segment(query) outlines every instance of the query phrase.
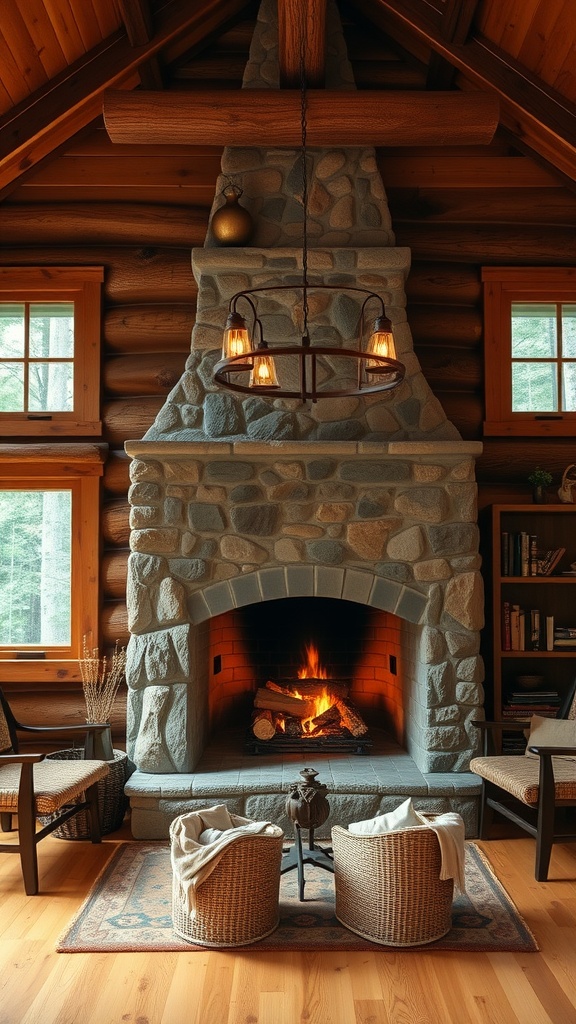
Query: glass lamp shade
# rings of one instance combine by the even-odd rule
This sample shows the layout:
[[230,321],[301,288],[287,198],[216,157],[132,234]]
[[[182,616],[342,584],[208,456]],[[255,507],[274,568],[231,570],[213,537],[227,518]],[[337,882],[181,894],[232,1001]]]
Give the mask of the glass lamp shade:
[[222,359],[227,359],[245,354],[251,350],[251,342],[245,319],[239,314],[235,312],[231,312],[228,317],[223,337],[222,354]]
[[254,389],[263,388],[279,388],[273,356],[269,353],[266,343],[260,346],[258,351],[263,354],[256,355],[253,359],[253,365],[250,376],[249,383],[249,387]]
[[[391,322],[387,317],[381,316],[375,320],[373,332],[369,340],[367,348],[367,353],[396,360],[397,358]],[[379,368],[383,370],[385,368],[375,360],[370,360],[369,357],[366,361],[366,369],[370,369],[375,370]]]

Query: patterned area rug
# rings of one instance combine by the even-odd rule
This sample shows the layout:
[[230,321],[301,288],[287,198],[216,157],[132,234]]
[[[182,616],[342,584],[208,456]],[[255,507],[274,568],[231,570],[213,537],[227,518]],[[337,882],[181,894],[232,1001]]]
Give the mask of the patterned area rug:
[[[205,949],[182,940],[172,932],[171,905],[172,875],[168,843],[131,842],[119,845],[72,922],[57,944],[57,952],[188,951]],[[466,896],[456,895],[453,905],[452,928],[445,937],[429,945],[406,949],[497,952],[502,951],[529,952],[539,950],[535,939],[494,874],[487,860],[475,844],[468,842],[466,846]],[[367,941],[341,925],[334,915],[334,878],[330,872],[311,864],[305,866],[305,901],[298,901],[297,870],[282,875],[280,893],[280,925],[270,936],[252,945],[242,947],[243,951],[359,951],[391,948]]]

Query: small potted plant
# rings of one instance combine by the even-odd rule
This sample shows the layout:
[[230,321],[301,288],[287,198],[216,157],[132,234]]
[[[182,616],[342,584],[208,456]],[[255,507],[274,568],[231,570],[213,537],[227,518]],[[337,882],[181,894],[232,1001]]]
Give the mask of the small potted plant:
[[552,475],[547,471],[537,466],[528,478],[528,482],[532,485],[532,495],[534,503],[546,503],[546,487],[550,485],[552,481]]

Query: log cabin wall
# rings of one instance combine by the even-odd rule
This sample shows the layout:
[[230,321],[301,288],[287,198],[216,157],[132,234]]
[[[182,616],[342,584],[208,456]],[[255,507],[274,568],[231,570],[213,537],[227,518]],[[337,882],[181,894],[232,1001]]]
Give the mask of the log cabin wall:
[[[101,524],[101,650],[128,640],[125,588],[129,546],[128,464],[123,442],[142,437],[184,369],[195,315],[196,285],[191,269],[190,250],[204,243],[222,151],[211,147],[113,145],[100,124],[28,176],[2,203],[0,266],[100,264],[104,266],[102,440],[110,447],[104,473]],[[476,465],[480,508],[494,501],[531,501],[526,477],[537,463],[554,474],[553,495],[565,467],[576,458],[573,439],[482,438],[484,384],[481,267],[486,266],[576,266],[576,195],[560,178],[510,147],[500,134],[489,147],[388,149],[377,151],[397,244],[412,249],[412,267],[407,284],[407,314],[416,353],[429,384],[464,440],[483,440],[485,450]],[[425,89],[426,70],[383,48],[357,18],[343,25],[358,88]],[[171,88],[239,87],[254,26],[248,19],[215,41],[202,59],[179,69]],[[5,687],[18,717],[33,721],[77,721],[84,704],[77,684]],[[119,697],[113,720],[114,744],[124,747],[125,695]]]

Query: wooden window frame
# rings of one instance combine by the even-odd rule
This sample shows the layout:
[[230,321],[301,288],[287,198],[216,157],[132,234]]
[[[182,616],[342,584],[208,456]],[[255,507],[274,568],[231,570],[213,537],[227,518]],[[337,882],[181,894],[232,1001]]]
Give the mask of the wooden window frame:
[[576,412],[512,412],[511,350],[511,307],[513,302],[564,303],[576,303],[576,268],[491,267],[481,269],[484,288],[485,428],[484,436],[576,436]]
[[100,399],[101,296],[104,268],[96,266],[78,267],[0,267],[0,302],[74,302],[74,408],[71,412],[53,411],[46,414],[30,414],[25,411],[0,412],[0,433],[6,437],[47,436],[101,436]]
[[[17,648],[0,647],[0,682],[28,682],[82,680],[79,662],[82,655],[84,635],[90,637],[92,646],[98,645],[99,579],[99,527],[100,485],[107,445],[84,444],[50,444],[0,445],[0,488],[29,490],[60,486],[72,491],[72,559],[71,580],[72,602],[71,642],[69,647],[41,648],[45,655],[37,658],[16,658]],[[25,649],[28,654],[35,650],[34,646]]]

